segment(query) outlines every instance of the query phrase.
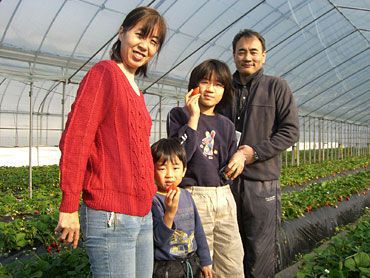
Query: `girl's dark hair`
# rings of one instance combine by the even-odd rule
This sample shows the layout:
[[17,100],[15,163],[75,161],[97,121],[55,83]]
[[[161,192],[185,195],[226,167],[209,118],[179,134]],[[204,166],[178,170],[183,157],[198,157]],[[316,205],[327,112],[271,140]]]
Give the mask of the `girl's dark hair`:
[[157,163],[162,157],[164,160],[164,162],[169,161],[174,162],[175,157],[178,157],[179,159],[183,164],[184,168],[186,167],[187,163],[186,152],[184,148],[181,144],[179,140],[175,138],[163,138],[156,142],[151,146],[151,150],[154,164]]
[[[138,7],[128,13],[122,24],[123,29],[127,32],[139,23],[143,23],[143,28],[142,30],[144,38],[149,37],[156,29],[158,32],[158,41],[159,45],[157,53],[159,54],[166,36],[167,28],[166,22],[163,16],[160,15],[158,11],[152,8],[148,7]],[[122,62],[122,59],[120,55],[121,43],[119,39],[113,44],[110,54],[111,59],[117,62]],[[136,69],[135,75],[141,75],[145,77],[147,76],[148,63]]]
[[262,36],[262,35],[255,31],[250,29],[245,29],[240,31],[235,35],[235,36],[232,43],[233,51],[233,53],[235,53],[236,47],[237,42],[242,38],[247,38],[256,37],[261,43],[262,47],[262,51],[266,51],[265,40]]
[[214,59],[206,60],[194,68],[191,73],[188,86],[188,91],[195,88],[199,86],[200,81],[203,79],[211,79],[212,75],[213,75],[215,79],[219,82],[223,84],[224,88],[224,93],[222,98],[220,102],[215,106],[215,111],[218,112],[223,108],[228,105],[232,105],[234,97],[234,90],[232,82],[232,78],[230,70],[226,63],[219,60]]

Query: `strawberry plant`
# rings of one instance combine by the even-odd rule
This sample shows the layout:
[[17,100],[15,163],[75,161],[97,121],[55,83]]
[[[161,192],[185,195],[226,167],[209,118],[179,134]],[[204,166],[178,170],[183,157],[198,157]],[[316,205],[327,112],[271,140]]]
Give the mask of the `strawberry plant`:
[[335,176],[340,173],[347,171],[361,169],[367,169],[369,162],[369,157],[353,157],[345,160],[325,161],[321,163],[311,164],[306,164],[298,166],[283,167],[280,179],[281,187],[291,186],[299,184],[303,184],[324,177]]
[[367,193],[368,187],[370,183],[370,172],[362,172],[357,174],[351,175],[320,183],[314,184],[301,191],[295,191],[282,194],[282,220],[287,220],[297,218],[304,215],[305,212],[309,212],[315,209],[325,206],[336,206],[338,202],[350,197],[353,194],[363,193]]
[[309,254],[303,256],[303,262],[297,275],[298,278],[323,277],[370,277],[370,244],[369,240],[370,236],[370,215],[368,212],[357,225],[350,228],[349,232],[345,235],[337,235],[331,239],[326,249],[315,249],[313,253]]
[[80,278],[92,277],[86,252],[83,248],[71,249],[66,247],[59,251],[53,251],[40,255],[32,253],[32,259],[22,260],[18,260],[4,266],[0,266],[0,277],[82,277]]

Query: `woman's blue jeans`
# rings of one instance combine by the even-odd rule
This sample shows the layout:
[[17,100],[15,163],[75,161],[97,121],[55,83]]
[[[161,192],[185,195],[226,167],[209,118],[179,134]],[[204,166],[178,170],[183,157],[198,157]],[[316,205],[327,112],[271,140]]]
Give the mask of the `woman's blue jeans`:
[[83,235],[84,242],[91,266],[91,270],[94,278],[107,277],[116,277],[139,278],[152,277],[153,267],[153,240],[152,215],[150,211],[145,217],[132,216],[116,213],[92,209],[83,204],[80,210],[81,227]]

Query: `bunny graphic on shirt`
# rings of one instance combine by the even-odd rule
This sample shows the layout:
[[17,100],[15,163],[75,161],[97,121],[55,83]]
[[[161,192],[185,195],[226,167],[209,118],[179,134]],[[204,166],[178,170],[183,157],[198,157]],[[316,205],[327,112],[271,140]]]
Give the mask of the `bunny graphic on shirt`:
[[203,148],[203,155],[204,155],[210,159],[214,159],[213,158],[214,140],[216,133],[213,129],[211,132],[207,131],[205,133],[206,137],[202,139],[202,143],[201,148]]

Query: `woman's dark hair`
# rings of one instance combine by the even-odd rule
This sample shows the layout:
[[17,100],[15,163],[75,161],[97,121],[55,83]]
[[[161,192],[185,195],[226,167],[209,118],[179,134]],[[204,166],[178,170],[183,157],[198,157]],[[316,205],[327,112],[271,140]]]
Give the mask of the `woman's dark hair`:
[[[167,28],[166,22],[163,16],[160,15],[158,11],[152,8],[148,7],[138,7],[128,13],[124,20],[122,24],[123,30],[127,32],[134,27],[140,22],[142,22],[143,26],[142,30],[144,38],[149,37],[154,31],[158,31],[158,41],[159,45],[157,53],[159,53],[161,49],[166,36]],[[122,62],[122,59],[120,55],[121,43],[118,38],[117,41],[113,44],[110,55],[112,60],[118,62]],[[147,76],[148,63],[136,69],[135,75],[141,75],[145,77]]]
[[263,52],[266,51],[265,40],[262,36],[262,35],[257,32],[250,29],[246,29],[239,31],[235,36],[232,43],[233,51],[233,53],[235,53],[236,47],[237,42],[242,38],[247,38],[256,37],[261,43]]
[[234,90],[232,82],[232,78],[230,70],[226,63],[219,60],[214,59],[206,60],[194,68],[191,73],[188,86],[188,91],[195,88],[199,86],[200,81],[203,79],[211,79],[212,75],[219,82],[224,85],[224,93],[222,98],[220,102],[215,106],[215,111],[218,112],[223,108],[228,105],[232,105],[234,97]]
[[171,161],[173,164],[175,159],[177,156],[179,159],[183,164],[184,168],[186,168],[187,163],[186,152],[184,148],[181,144],[179,140],[175,138],[163,138],[156,142],[151,146],[151,150],[154,164],[156,163],[162,158],[164,159],[164,163],[167,161]]

